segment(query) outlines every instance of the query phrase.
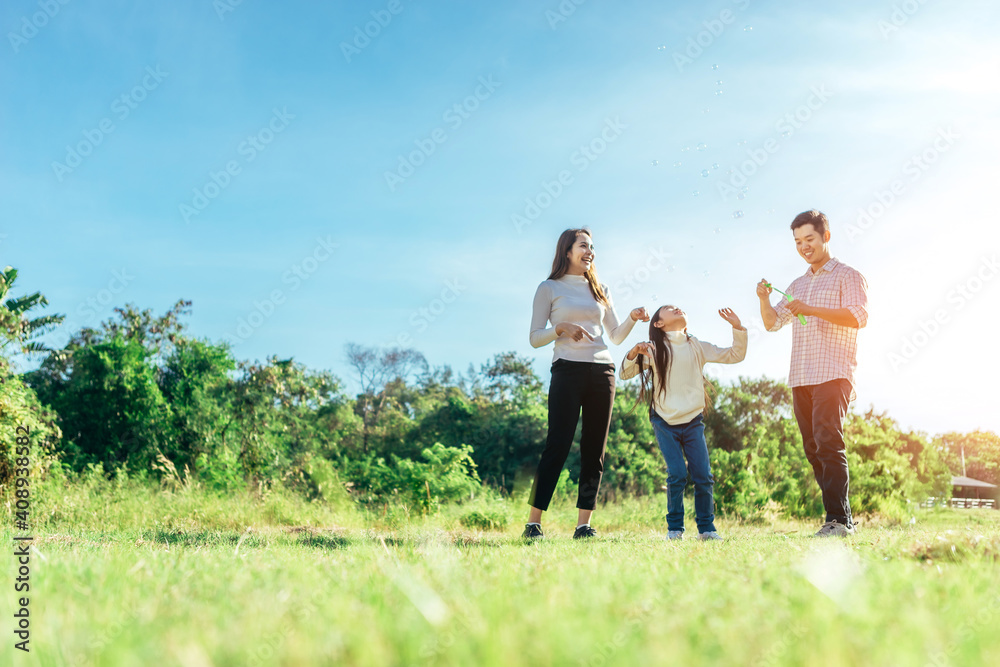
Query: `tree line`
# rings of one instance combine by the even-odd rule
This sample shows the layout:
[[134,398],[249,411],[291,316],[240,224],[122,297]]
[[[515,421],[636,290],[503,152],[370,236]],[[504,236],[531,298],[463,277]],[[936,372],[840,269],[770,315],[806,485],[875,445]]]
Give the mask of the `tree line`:
[[[127,304],[96,328],[82,327],[61,349],[49,349],[36,339],[62,324],[61,316],[30,317],[31,311],[48,305],[42,294],[8,299],[17,271],[8,266],[0,277],[2,344],[0,348],[0,489],[7,491],[15,465],[13,433],[19,424],[32,430],[32,474],[99,474],[144,479],[153,484],[196,484],[221,493],[278,486],[317,500],[347,495],[360,504],[403,503],[421,512],[486,494],[509,495],[525,491],[545,441],[546,391],[529,358],[505,351],[460,374],[448,366],[431,367],[417,350],[346,344],[343,350],[359,392],[349,392],[341,379],[328,371],[310,369],[292,359],[238,360],[228,343],[193,338],[184,333],[192,302],[181,300],[160,317]],[[770,378],[741,378],[731,385],[713,381],[705,421],[720,514],[750,519],[775,511],[797,517],[818,514],[823,506],[793,418],[790,387]],[[908,502],[949,495],[951,474],[961,474],[961,449],[969,476],[1000,484],[1000,437],[988,431],[934,436],[902,430],[888,415],[871,410],[851,413],[845,423],[854,511],[901,515]],[[620,382],[608,441],[601,501],[661,492],[666,473],[644,405],[632,412],[639,386]],[[574,446],[562,484],[575,485],[580,450]],[[42,357],[37,369],[19,373],[12,365],[28,354]]]

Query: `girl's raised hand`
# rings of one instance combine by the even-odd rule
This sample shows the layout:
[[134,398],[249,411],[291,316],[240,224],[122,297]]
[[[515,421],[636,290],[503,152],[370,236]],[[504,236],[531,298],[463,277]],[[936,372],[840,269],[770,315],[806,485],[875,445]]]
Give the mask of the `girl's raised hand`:
[[718,311],[720,316],[729,323],[736,329],[741,329],[742,327],[740,318],[736,315],[734,311],[728,308],[723,308]]
[[632,310],[630,314],[631,318],[636,322],[641,321],[646,322],[650,320],[650,316],[649,315],[644,307],[639,307]]
[[654,351],[653,344],[649,342],[640,342],[635,345],[633,349],[637,354],[641,354],[648,357],[652,359],[654,355]]

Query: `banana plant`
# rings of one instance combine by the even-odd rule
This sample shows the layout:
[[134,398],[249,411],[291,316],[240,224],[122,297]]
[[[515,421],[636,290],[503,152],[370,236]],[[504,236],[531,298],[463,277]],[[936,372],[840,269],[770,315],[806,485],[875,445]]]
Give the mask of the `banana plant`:
[[6,354],[10,346],[15,346],[16,350],[24,354],[45,353],[54,351],[42,343],[33,339],[38,337],[62,323],[66,317],[58,314],[44,316],[31,319],[26,318],[27,313],[37,307],[46,307],[49,302],[40,292],[15,298],[7,298],[9,292],[13,287],[19,272],[11,266],[6,266],[0,274],[0,299],[3,303],[0,307],[0,353]]

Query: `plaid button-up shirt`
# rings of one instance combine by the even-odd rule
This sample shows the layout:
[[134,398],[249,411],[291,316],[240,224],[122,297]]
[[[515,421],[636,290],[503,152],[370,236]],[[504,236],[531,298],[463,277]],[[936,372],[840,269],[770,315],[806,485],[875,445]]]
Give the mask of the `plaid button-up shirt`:
[[815,275],[810,267],[805,274],[794,280],[786,291],[792,297],[810,306],[833,309],[848,308],[858,322],[858,328],[837,325],[815,316],[806,316],[806,326],[801,325],[788,308],[784,296],[775,307],[777,319],[768,331],[777,331],[790,322],[794,323],[789,382],[790,387],[814,385],[840,378],[850,380],[853,397],[854,371],[857,365],[857,337],[859,328],[865,326],[868,318],[867,303],[867,282],[859,271],[831,257]]

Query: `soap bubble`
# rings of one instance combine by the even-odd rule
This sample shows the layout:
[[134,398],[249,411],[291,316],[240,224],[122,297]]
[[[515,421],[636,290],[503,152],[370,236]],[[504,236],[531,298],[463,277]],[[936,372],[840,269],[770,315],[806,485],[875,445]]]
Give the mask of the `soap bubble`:
[[713,64],[712,66],[712,70],[717,70],[719,69],[719,65],[717,64]]
[[706,270],[703,272],[703,276],[707,278],[708,277],[710,276],[710,271]]
[[716,83],[717,85],[722,86],[723,84],[723,80],[717,80]]
[[715,234],[721,234],[722,230],[722,228],[720,227],[716,227],[714,230]]
[[738,141],[736,144],[737,147],[742,146],[747,144],[747,140],[740,140],[742,141]]
[[706,114],[710,112],[710,108],[707,107],[702,110],[703,115],[704,114]]
[[655,167],[658,166],[659,162],[658,160],[652,160],[651,163],[651,165]]
[[733,212],[732,217],[735,219],[743,218],[744,217],[744,213],[742,210],[738,210]]
[[752,26],[746,25],[743,30],[746,32],[749,32],[753,30]]
[[723,93],[722,89],[715,91],[715,95],[718,96],[722,95]]
[[721,166],[717,163],[713,163],[712,165],[712,169],[714,170],[718,170],[720,167]]
[[692,193],[693,196],[699,196],[699,192],[698,190],[694,190]]
[[775,211],[775,209],[774,208],[770,208],[765,211],[765,213],[769,214],[773,214]]
[[682,166],[682,162],[678,161],[677,161],[673,163],[674,168],[678,168]]
[[690,150],[690,147],[688,146],[686,146],[681,149],[681,152],[686,152]]
[[789,137],[791,133],[789,130],[786,130],[781,132],[781,136],[784,138],[785,138]]
[[668,48],[666,44],[661,44],[661,45],[657,47],[658,52],[659,51],[663,51],[668,49],[666,48]]
[[702,177],[706,177],[707,178],[710,174],[709,170],[707,169],[703,169],[701,172]]
[[699,143],[696,148],[699,151],[704,151],[707,149],[707,145],[704,143]]
[[746,198],[746,194],[742,192],[740,192],[739,194],[738,192],[737,199],[739,200],[743,200]]

